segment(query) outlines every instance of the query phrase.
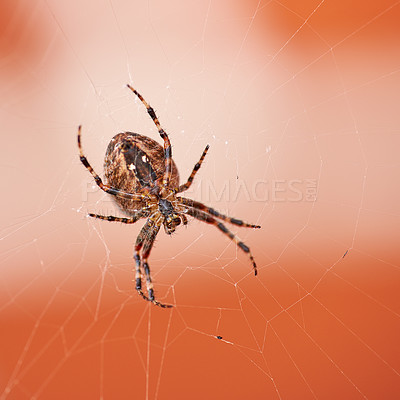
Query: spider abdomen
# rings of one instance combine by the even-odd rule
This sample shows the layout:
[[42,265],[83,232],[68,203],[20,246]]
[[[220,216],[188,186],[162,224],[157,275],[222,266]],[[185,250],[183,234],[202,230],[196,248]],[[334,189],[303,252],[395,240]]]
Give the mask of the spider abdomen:
[[[109,144],[105,156],[104,167],[107,184],[122,191],[132,193],[144,193],[149,191],[156,190],[158,185],[157,181],[161,181],[165,172],[165,162],[164,149],[159,143],[152,139],[140,134],[129,132],[126,132],[115,135]],[[140,201],[114,197],[114,199],[124,212],[131,214],[136,210],[143,208],[144,202]],[[172,159],[172,172],[169,187],[175,190],[179,185],[179,176],[178,169]]]

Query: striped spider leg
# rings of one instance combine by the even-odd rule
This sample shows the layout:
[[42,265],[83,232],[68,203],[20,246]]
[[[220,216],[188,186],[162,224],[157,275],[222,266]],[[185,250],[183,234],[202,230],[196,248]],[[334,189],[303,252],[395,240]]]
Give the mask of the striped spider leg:
[[221,222],[216,219],[217,218],[237,226],[253,228],[261,228],[261,226],[247,223],[241,220],[227,216],[199,202],[190,199],[179,197],[181,202],[189,207],[187,213],[193,217],[199,220],[215,226],[223,233],[236,243],[237,246],[248,255],[252,263],[255,275],[257,275],[257,267],[253,256],[248,246],[239,239]]
[[200,168],[203,162],[208,150],[210,146],[209,147],[208,143],[204,150],[201,157],[197,163],[195,165],[186,183],[179,186],[177,193],[180,193],[189,189],[192,183],[197,172]]
[[[241,220],[224,215],[210,207],[207,206],[200,202],[190,199],[182,197],[177,197],[177,200],[181,203],[189,207],[188,214],[197,219],[215,226],[232,240],[233,240],[240,249],[249,255],[249,257],[252,263],[255,275],[257,275],[257,266],[248,246],[241,241],[223,224],[214,218],[215,217],[231,224],[243,227],[256,228],[261,228],[261,226],[247,223]],[[209,145],[207,145],[199,161],[195,165],[186,183],[179,186],[177,193],[187,190],[191,185],[197,172],[200,168],[209,148]]]
[[[153,245],[162,223],[160,213],[157,213],[148,219],[138,235],[135,245],[135,252],[134,256],[136,268],[136,274],[135,278],[137,291],[145,300],[150,301],[154,304],[163,308],[170,308],[174,306],[162,303],[156,300],[154,296],[154,290],[149,267],[148,261]],[[146,286],[148,297],[142,292],[142,279],[141,266],[144,272],[146,280]],[[142,249],[142,255],[139,254]]]
[[139,92],[138,92],[131,86],[127,83],[127,87],[139,98],[146,108],[149,115],[153,121],[157,128],[160,135],[164,142],[165,169],[164,176],[163,174],[162,184],[164,187],[168,187],[171,178],[172,172],[172,149],[170,141],[168,136],[166,132],[162,128],[154,110],[146,101]]

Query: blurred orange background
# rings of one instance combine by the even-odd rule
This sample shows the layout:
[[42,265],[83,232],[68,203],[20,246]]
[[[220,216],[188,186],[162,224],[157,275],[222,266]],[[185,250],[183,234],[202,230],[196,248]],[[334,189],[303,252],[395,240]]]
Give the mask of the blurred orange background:
[[[400,329],[400,255],[397,244],[400,231],[399,105],[400,73],[399,32],[400,2],[390,1],[185,1],[111,1],[3,0],[0,6],[0,98],[2,190],[0,257],[0,321],[0,392],[3,399],[222,399],[264,398],[275,399],[396,399],[400,390],[400,354],[398,340]],[[216,229],[194,221],[169,238],[161,230],[149,260],[158,300],[174,304],[173,310],[160,309],[144,302],[134,291],[133,245],[143,222],[130,226],[86,219],[87,212],[122,215],[106,194],[100,191],[78,159],[76,136],[78,124],[83,124],[83,150],[99,174],[108,142],[118,131],[134,131],[160,141],[154,124],[126,86],[130,82],[153,106],[172,143],[174,158],[184,182],[208,142],[211,150],[187,195],[231,215],[262,226],[261,230],[232,229],[252,250],[260,272],[256,278],[246,255]]]

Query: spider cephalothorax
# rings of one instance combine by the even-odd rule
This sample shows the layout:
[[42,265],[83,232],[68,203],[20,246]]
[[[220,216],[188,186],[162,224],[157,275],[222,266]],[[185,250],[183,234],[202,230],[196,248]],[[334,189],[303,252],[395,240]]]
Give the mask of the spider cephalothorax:
[[[207,145],[200,159],[195,165],[186,183],[179,186],[179,175],[178,170],[172,158],[171,145],[167,134],[162,128],[154,111],[139,93],[128,85],[145,106],[148,113],[154,122],[164,143],[163,147],[154,140],[140,134],[128,132],[120,133],[113,137],[107,148],[104,165],[107,184],[103,183],[101,179],[95,172],[84,155],[81,145],[81,126],[78,131],[78,143],[81,161],[94,178],[98,186],[104,191],[112,196],[121,209],[129,218],[124,217],[104,216],[90,213],[89,216],[105,220],[132,224],[142,218],[147,219],[136,240],[134,257],[136,265],[136,289],[142,297],[161,307],[172,307],[161,303],[155,299],[149,266],[147,261],[156,237],[162,224],[167,234],[172,234],[179,224],[187,225],[187,215],[215,226],[237,244],[239,248],[248,254],[253,265],[254,273],[257,274],[256,264],[249,248],[232,233],[221,221],[225,221],[235,225],[243,227],[260,228],[260,226],[246,223],[240,220],[226,216],[200,202],[176,195],[189,188],[207,153],[209,146]],[[147,296],[142,289],[142,273],[146,276]]]
[[165,232],[168,234],[172,234],[175,230],[177,226],[181,224],[181,219],[186,226],[187,220],[182,212],[188,212],[184,208],[180,213],[175,209],[172,202],[164,198],[160,198],[158,202],[159,207],[159,211],[163,217],[163,221]]

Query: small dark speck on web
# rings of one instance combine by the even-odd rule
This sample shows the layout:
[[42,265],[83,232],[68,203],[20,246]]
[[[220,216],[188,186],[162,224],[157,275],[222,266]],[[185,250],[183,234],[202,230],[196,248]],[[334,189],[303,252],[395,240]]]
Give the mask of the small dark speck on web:
[[218,336],[220,335],[216,336],[217,339],[221,340],[222,338],[222,336]]
[[346,250],[346,251],[342,257],[343,258],[346,256],[349,250]]

